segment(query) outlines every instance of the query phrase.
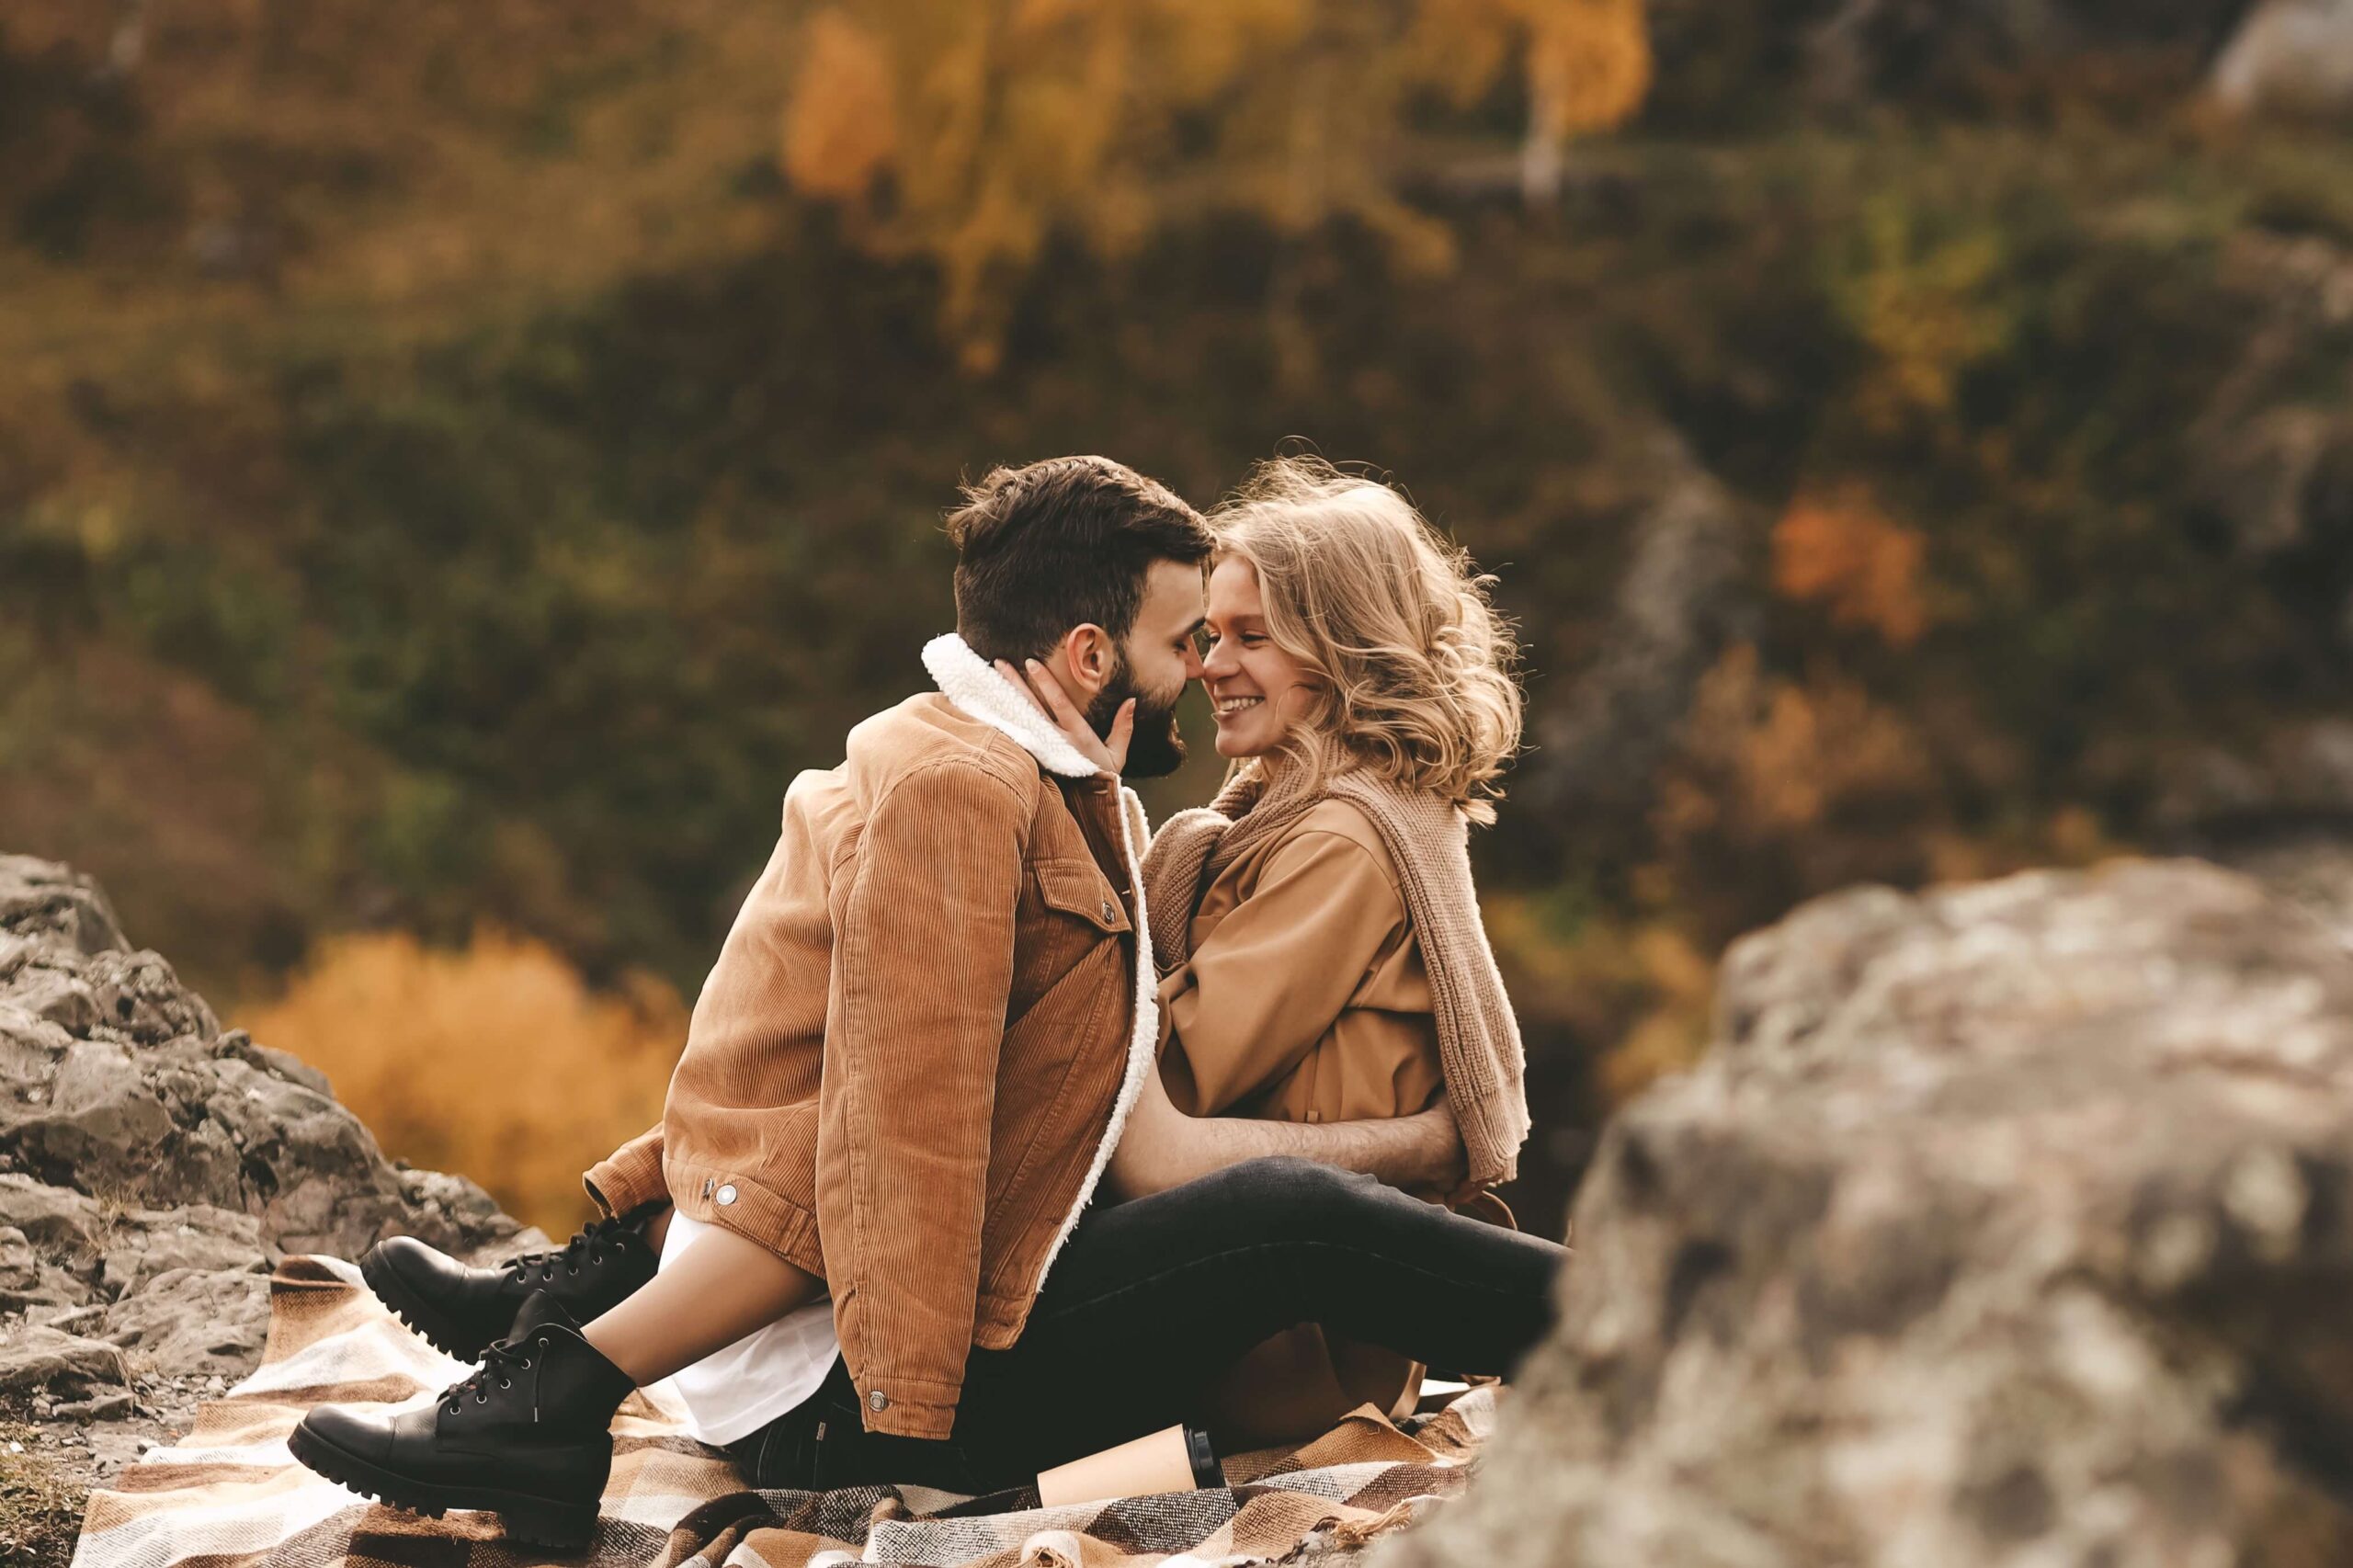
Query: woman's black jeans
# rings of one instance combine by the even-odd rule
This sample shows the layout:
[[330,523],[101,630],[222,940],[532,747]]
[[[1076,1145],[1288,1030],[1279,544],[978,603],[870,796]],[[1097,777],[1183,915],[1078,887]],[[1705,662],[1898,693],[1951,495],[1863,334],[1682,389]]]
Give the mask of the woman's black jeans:
[[1069,1237],[1013,1346],[971,1352],[952,1437],[931,1441],[866,1433],[847,1371],[840,1363],[815,1396],[733,1447],[759,1486],[814,1489],[898,1482],[975,1494],[1028,1483],[1040,1471],[1202,1414],[1200,1401],[1218,1374],[1270,1335],[1306,1322],[1460,1373],[1507,1374],[1550,1324],[1552,1283],[1566,1254],[1561,1245],[1449,1212],[1363,1176],[1288,1156],[1248,1162],[1148,1198],[1091,1210]]

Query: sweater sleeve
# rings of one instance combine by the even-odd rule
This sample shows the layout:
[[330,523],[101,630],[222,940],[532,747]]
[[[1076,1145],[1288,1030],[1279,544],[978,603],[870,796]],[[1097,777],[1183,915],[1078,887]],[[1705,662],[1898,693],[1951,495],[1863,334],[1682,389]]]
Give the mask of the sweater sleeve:
[[1308,829],[1272,849],[1252,893],[1224,916],[1183,966],[1162,983],[1161,1000],[1170,1039],[1163,1053],[1163,1077],[1178,1109],[1196,1116],[1220,1115],[1295,1067],[1325,1036],[1363,981],[1369,968],[1406,923],[1406,910],[1384,867],[1366,846],[1341,834]]

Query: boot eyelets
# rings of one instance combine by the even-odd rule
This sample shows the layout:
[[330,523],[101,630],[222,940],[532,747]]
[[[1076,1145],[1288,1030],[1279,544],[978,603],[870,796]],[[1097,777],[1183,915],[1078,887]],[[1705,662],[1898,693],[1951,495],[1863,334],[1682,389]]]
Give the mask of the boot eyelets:
[[511,1389],[512,1385],[511,1381],[505,1379],[501,1379],[498,1386],[502,1390],[506,1390]]

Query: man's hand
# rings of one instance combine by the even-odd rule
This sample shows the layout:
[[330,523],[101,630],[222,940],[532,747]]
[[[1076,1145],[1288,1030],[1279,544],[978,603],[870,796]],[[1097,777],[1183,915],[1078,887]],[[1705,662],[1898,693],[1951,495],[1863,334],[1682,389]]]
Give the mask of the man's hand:
[[1030,696],[1031,700],[1077,750],[1102,771],[1117,776],[1122,772],[1133,731],[1136,699],[1125,700],[1112,722],[1108,737],[1097,736],[1047,665],[1034,659],[1026,661],[1027,682],[1008,660],[995,661],[996,670]]
[[1427,1109],[1404,1119],[1421,1125],[1428,1164],[1427,1175],[1420,1180],[1400,1183],[1410,1192],[1456,1209],[1485,1189],[1483,1184],[1468,1179],[1467,1152],[1449,1100],[1442,1093],[1437,1103]]

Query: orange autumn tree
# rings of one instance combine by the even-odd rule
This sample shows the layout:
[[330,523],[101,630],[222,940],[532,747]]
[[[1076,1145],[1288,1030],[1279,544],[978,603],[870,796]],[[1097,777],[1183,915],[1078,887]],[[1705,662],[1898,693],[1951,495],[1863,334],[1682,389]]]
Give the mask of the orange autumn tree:
[[1640,107],[1652,66],[1639,0],[895,0],[819,11],[808,21],[782,129],[781,166],[797,189],[841,203],[861,240],[881,254],[925,256],[942,268],[944,324],[976,368],[993,363],[1007,291],[1058,229],[1075,232],[1104,255],[1131,250],[1164,219],[1222,205],[1248,210],[1291,236],[1342,216],[1365,223],[1408,267],[1442,268],[1453,258],[1450,231],[1399,199],[1397,186],[1409,163],[1408,116],[1433,97],[1467,107],[1516,69],[1524,79],[1529,116],[1523,158],[1530,195],[1543,196],[1569,137],[1620,123]]
[[1923,581],[1926,541],[1920,531],[1891,520],[1861,491],[1848,490],[1828,495],[1802,495],[1790,505],[1773,529],[1773,585],[1778,593],[1790,600],[1822,605],[1835,625],[1870,629],[1893,649],[1911,648],[1927,628],[1929,618]]
[[687,1010],[673,989],[651,976],[631,975],[620,995],[594,992],[563,957],[538,942],[484,928],[463,951],[428,949],[406,933],[356,934],[325,941],[279,999],[236,1020],[262,1042],[290,1051],[326,1073],[339,1098],[371,1129],[388,1155],[474,1177],[512,1212],[556,1235],[567,1234],[593,1212],[579,1181],[585,1166],[660,1119],[667,1077],[686,1038]]

